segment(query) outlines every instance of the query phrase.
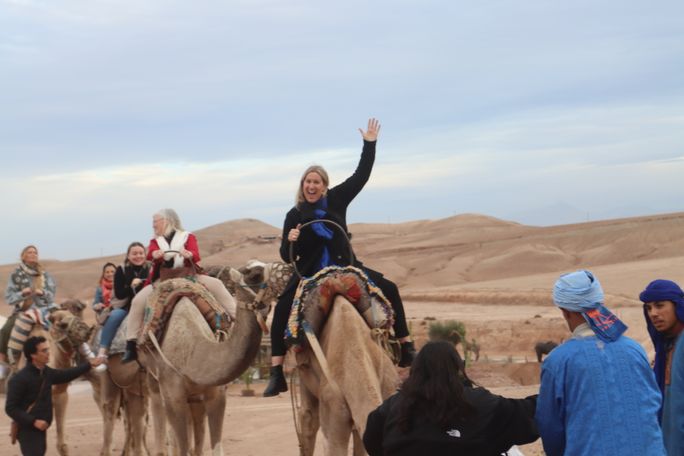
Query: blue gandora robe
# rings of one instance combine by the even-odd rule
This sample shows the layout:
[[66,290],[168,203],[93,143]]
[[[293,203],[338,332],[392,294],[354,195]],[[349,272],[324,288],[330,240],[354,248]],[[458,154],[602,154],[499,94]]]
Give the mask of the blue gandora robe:
[[622,336],[613,342],[606,343],[597,338],[587,325],[583,324],[576,328],[571,339],[552,351],[542,364],[541,383],[535,418],[545,451],[548,456],[570,456],[603,455],[638,456],[665,455],[662,433],[658,421],[661,395],[643,348],[632,339]]
[[662,427],[666,448],[668,456],[677,456],[684,455],[684,332],[678,338],[673,352],[669,383],[665,383],[664,392]]

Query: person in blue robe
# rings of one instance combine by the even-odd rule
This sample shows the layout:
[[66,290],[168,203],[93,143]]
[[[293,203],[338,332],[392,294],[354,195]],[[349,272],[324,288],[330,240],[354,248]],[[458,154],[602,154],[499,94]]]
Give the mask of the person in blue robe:
[[640,299],[644,304],[644,313],[648,331],[656,350],[654,369],[656,380],[663,395],[661,414],[661,422],[666,450],[669,456],[679,456],[684,455],[684,339],[681,335],[684,329],[684,292],[678,284],[669,280],[658,279],[651,282],[640,295]]
[[603,305],[604,296],[600,283],[590,271],[582,270],[562,275],[554,286],[553,301],[559,308],[572,334],[571,338],[551,352],[542,365],[540,392],[534,417],[547,456],[593,455],[665,456],[662,433],[657,419],[661,396],[643,348],[633,340],[622,334],[628,327]]

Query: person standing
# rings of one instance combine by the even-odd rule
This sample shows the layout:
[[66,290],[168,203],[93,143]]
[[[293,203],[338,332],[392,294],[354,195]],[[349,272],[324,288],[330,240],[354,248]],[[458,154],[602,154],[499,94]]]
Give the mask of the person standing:
[[684,455],[684,338],[682,334],[684,327],[684,292],[678,284],[672,281],[659,279],[651,282],[639,296],[640,300],[644,303],[644,312],[648,331],[656,350],[654,369],[657,383],[663,395],[662,407],[660,413],[661,424],[665,446],[669,456],[679,456]]
[[27,362],[26,366],[9,380],[5,407],[6,414],[18,424],[18,439],[23,456],[43,456],[46,451],[46,432],[50,425],[53,417],[52,398],[52,385],[70,382],[88,371],[92,367],[100,365],[102,360],[94,358],[76,367],[68,369],[53,369],[46,365],[50,358],[49,344],[44,337],[31,337],[24,342],[23,351]]
[[661,430],[658,424],[658,413],[661,397],[643,347],[623,334],[628,327],[603,305],[604,295],[600,283],[590,271],[580,270],[560,276],[553,288],[553,301],[559,308],[572,334],[571,339],[554,349],[542,364],[541,381],[535,419],[547,456],[576,455],[664,456],[665,452]]
[[466,373],[464,363],[452,344],[444,341],[428,342],[419,352],[410,369],[409,375],[398,392],[384,401],[380,406],[369,414],[363,438],[364,445],[370,456],[392,455],[397,456],[422,454],[432,456],[455,455],[500,456],[514,445],[530,443],[539,438],[534,422],[536,396],[519,399],[511,399],[496,395],[483,388],[475,386]]

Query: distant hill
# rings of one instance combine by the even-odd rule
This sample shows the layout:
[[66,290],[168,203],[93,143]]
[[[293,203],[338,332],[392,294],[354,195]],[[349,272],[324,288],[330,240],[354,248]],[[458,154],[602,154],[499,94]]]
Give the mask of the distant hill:
[[[486,289],[529,290],[540,288],[536,293],[547,294],[559,272],[585,268],[601,270],[605,276],[600,276],[605,288],[606,280],[610,283],[612,293],[631,296],[650,279],[667,276],[675,280],[684,280],[684,212],[547,227],[533,227],[476,214],[464,214],[437,220],[423,220],[394,224],[350,224],[354,249],[359,258],[369,267],[380,270],[399,284],[407,295],[443,294]],[[241,265],[250,258],[258,258],[266,261],[279,260],[280,229],[254,219],[240,219],[226,222],[195,231],[199,241],[204,265],[215,264]],[[102,266],[107,261],[122,262],[124,252],[117,256],[70,261],[46,261],[45,266],[56,278],[58,285],[58,298],[75,297],[90,301]],[[8,276],[16,265],[0,266],[0,286],[4,290]],[[9,308],[0,305],[0,313],[7,315]]]

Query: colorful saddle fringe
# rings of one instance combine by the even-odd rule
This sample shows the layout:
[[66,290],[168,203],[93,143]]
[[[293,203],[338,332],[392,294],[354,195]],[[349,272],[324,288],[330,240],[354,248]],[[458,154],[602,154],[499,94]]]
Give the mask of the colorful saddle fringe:
[[305,344],[305,337],[302,326],[303,321],[308,322],[315,334],[319,335],[329,314],[336,295],[342,295],[355,307],[371,329],[381,329],[389,331],[392,327],[394,322],[394,313],[390,303],[379,288],[375,285],[361,269],[351,266],[342,267],[338,266],[330,266],[323,269],[310,278],[305,278],[300,281],[293,301],[285,334],[286,343],[295,349],[302,349]]

